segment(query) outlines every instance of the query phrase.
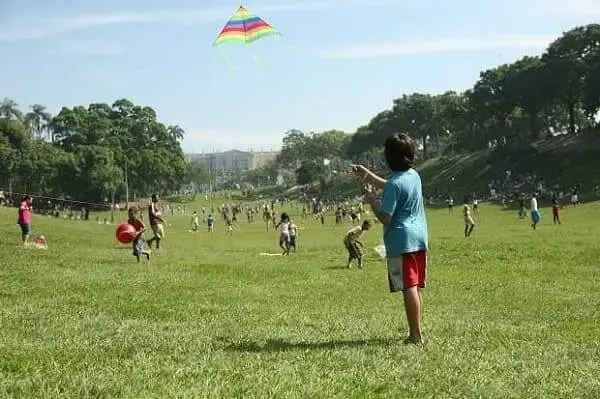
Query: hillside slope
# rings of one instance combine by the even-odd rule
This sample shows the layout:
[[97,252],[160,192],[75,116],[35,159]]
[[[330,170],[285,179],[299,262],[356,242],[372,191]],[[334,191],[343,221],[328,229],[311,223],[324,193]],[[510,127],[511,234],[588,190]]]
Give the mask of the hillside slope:
[[480,151],[475,153],[441,157],[429,160],[417,167],[422,177],[425,191],[427,195],[452,193],[455,197],[475,192],[485,194],[489,192],[488,185],[491,181],[501,179],[508,170],[514,175],[534,173],[543,178],[547,187],[558,183],[562,189],[579,183],[583,193],[592,193],[595,186],[600,185],[600,137],[590,134],[573,137],[558,137],[539,141],[527,147],[498,149],[494,151]]
[[[513,176],[534,174],[544,180],[547,189],[558,183],[562,191],[576,184],[580,184],[583,201],[596,199],[595,187],[600,185],[600,132],[596,132],[574,137],[566,136],[541,140],[526,147],[496,149],[495,151],[485,150],[467,154],[460,154],[430,159],[416,167],[422,178],[425,196],[444,196],[451,192],[456,201],[461,201],[464,196],[476,193],[481,198],[487,197],[490,191],[488,186],[489,182],[501,180],[509,170]],[[344,175],[325,187],[323,196],[327,198],[345,198],[360,194],[361,181]],[[532,184],[520,186],[520,191],[528,193],[536,189]]]

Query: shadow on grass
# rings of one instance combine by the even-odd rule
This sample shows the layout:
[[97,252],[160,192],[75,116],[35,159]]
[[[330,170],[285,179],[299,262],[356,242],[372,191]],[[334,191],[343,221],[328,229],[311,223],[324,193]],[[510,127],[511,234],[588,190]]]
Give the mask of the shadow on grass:
[[279,352],[299,350],[316,350],[323,349],[327,350],[356,348],[374,346],[386,346],[398,341],[398,339],[374,339],[370,340],[366,339],[360,340],[335,340],[319,342],[292,342],[281,339],[269,339],[262,343],[245,341],[241,342],[231,342],[231,340],[226,338],[218,338],[225,345],[225,349],[230,351],[258,353],[263,352]]

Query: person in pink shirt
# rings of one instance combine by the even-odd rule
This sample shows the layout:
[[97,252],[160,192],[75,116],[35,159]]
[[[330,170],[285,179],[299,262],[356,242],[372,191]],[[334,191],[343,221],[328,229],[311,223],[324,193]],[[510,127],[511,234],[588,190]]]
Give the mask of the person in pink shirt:
[[33,198],[27,195],[25,195],[21,200],[18,212],[18,224],[21,228],[22,234],[22,239],[23,245],[27,245],[29,237],[31,230],[31,222],[32,204]]

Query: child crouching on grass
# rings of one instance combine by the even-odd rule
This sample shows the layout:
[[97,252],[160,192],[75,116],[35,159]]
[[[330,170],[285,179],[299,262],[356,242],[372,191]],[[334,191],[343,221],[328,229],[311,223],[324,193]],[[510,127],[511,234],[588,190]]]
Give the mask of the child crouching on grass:
[[343,242],[349,254],[348,259],[347,268],[352,268],[352,262],[355,258],[358,263],[358,268],[362,269],[363,266],[364,246],[359,239],[363,233],[369,230],[371,226],[370,221],[366,220],[361,225],[354,227],[347,232],[344,238]]
[[[415,157],[415,146],[409,136],[404,134],[394,134],[385,141],[385,160],[393,173],[389,180],[379,177],[361,165],[353,165],[352,170],[356,175],[362,177],[366,184],[365,197],[371,206],[376,217],[384,226],[384,240],[388,269],[388,278],[390,293],[402,291],[409,330],[409,334],[404,340],[404,344],[420,344],[424,342],[422,334],[421,323],[423,308],[422,291],[425,287],[427,276],[427,263],[428,233],[423,201],[421,180],[419,174],[411,167]],[[383,189],[381,201],[377,197],[377,189]]]
[[146,257],[149,262],[150,258],[150,252],[143,249],[145,240],[143,235],[146,229],[144,224],[139,218],[139,211],[131,207],[128,212],[128,219],[127,223],[131,225],[135,228],[136,232],[136,236],[134,240],[132,245],[133,249],[133,254],[137,259],[139,263],[142,255]]

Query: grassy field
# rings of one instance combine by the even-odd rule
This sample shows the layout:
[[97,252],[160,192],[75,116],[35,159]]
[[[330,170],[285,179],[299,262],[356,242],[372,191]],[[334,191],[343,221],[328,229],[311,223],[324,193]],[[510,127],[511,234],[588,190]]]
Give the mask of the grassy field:
[[426,294],[425,347],[401,346],[405,325],[401,296],[388,293],[385,265],[372,249],[382,238],[378,227],[367,234],[364,241],[370,250],[365,271],[344,269],[346,256],[340,239],[347,226],[319,225],[312,221],[300,222],[300,251],[288,258],[259,256],[261,252],[277,252],[277,233],[265,231],[263,223],[241,224],[233,237],[226,237],[220,222],[212,235],[203,230],[196,234],[188,232],[188,216],[172,217],[163,249],[153,252],[152,262],[137,264],[128,247],[119,246],[114,239],[114,226],[34,217],[34,231],[45,235],[49,242],[48,251],[20,247],[15,209],[0,209],[0,397],[139,398],[347,398],[351,397],[428,398],[600,398],[600,296],[598,203],[563,210],[563,226],[552,226],[550,211],[542,208],[542,223],[535,232],[513,212],[483,205],[474,236],[463,239],[460,211],[451,216],[444,210],[428,211],[430,231],[430,279]]

